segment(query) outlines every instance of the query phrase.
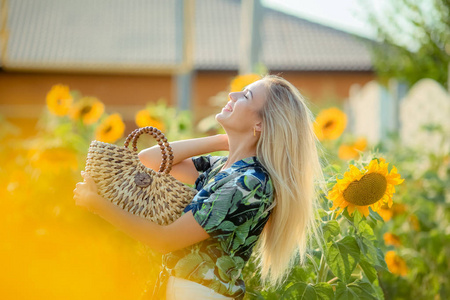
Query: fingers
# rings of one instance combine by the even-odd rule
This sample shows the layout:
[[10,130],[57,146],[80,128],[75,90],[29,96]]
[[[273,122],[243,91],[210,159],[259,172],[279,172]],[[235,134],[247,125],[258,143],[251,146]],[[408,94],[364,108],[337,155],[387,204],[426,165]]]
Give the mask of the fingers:
[[73,191],[73,198],[76,202],[76,205],[79,198],[79,196],[78,183],[77,185],[77,189],[76,187]]
[[76,183],[76,187],[73,191],[73,198],[75,201],[75,205],[80,206],[86,206],[87,200],[86,200],[90,192],[95,189],[91,182],[92,180],[85,171],[81,171],[81,176],[85,179],[83,180],[85,181]]
[[84,188],[86,184],[87,183],[82,182],[78,182],[77,184],[76,182],[76,187],[73,191],[74,195],[74,198],[79,196],[79,195],[82,191]]
[[83,185],[84,185],[86,184],[82,182],[78,182],[77,184],[76,182],[76,188],[73,190],[74,194],[78,194]]
[[94,180],[90,176],[86,174],[84,178],[86,183],[88,183],[90,185],[95,185],[95,184]]
[[81,171],[81,175],[85,180],[85,181],[89,179],[92,180],[92,179],[89,174],[84,171]]
[[88,192],[87,188],[88,188],[87,184],[84,182],[79,182],[76,184],[76,188],[73,191],[73,198],[75,201],[75,205],[80,206],[85,206],[85,199]]
[[97,186],[95,182],[91,176],[86,172],[85,171],[81,171],[81,174],[84,179],[84,182],[82,183],[86,184],[86,188],[91,191],[96,193],[97,191]]

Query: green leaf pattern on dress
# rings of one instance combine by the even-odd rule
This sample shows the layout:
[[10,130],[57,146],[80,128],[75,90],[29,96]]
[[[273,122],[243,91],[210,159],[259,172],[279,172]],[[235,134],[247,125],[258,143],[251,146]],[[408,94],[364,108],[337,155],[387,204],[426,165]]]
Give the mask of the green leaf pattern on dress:
[[195,184],[195,188],[199,191],[191,203],[186,208],[184,212],[192,211],[194,217],[210,236],[208,239],[181,250],[166,254],[163,258],[163,268],[167,274],[190,280],[204,285],[223,295],[237,299],[242,299],[245,293],[245,286],[242,275],[242,270],[250,257],[253,248],[269,216],[269,208],[273,201],[273,189],[272,182],[267,172],[255,155],[236,162],[229,168],[219,172],[228,158],[226,157],[206,155],[192,158],[193,162],[200,174]]

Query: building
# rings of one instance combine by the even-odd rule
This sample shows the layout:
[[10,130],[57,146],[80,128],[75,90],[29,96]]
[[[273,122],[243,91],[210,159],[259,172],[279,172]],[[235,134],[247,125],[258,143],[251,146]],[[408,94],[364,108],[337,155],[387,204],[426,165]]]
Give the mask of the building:
[[[230,81],[238,73],[241,0],[194,0],[193,4],[194,18],[191,28],[192,38],[188,40],[192,55],[183,51],[183,5],[189,0],[131,0],[127,1],[113,0],[47,0],[43,1],[27,0],[4,1],[1,17],[6,18],[1,52],[0,91],[0,114],[23,123],[32,122],[39,114],[45,102],[45,95],[52,85],[62,83],[80,91],[84,95],[96,96],[106,104],[107,111],[118,111],[130,125],[136,111],[149,102],[164,98],[172,105],[176,105],[176,72],[183,63],[183,57],[190,57],[192,89],[189,106],[194,112],[195,122],[218,110],[210,104],[210,98],[227,89]],[[314,102],[330,97],[345,99],[348,95],[350,86],[355,83],[363,84],[375,78],[368,48],[363,39],[341,31],[267,8],[263,8],[261,24],[261,47],[260,60],[271,74],[280,74],[297,86],[310,101]]]

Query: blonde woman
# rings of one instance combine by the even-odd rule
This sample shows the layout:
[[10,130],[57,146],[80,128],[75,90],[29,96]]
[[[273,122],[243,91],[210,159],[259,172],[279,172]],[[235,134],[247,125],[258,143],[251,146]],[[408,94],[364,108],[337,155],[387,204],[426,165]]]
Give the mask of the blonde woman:
[[[318,153],[318,143],[312,127],[313,117],[303,98],[294,86],[280,77],[269,75],[249,85],[242,92],[229,93],[229,101],[216,118],[227,134],[180,141],[171,143],[175,158],[171,174],[181,181],[195,185],[198,193],[178,220],[168,226],[161,226],[123,211],[98,195],[92,179],[84,175],[85,182],[78,184],[74,192],[77,205],[84,206],[138,240],[163,253],[163,268],[154,295],[155,299],[242,299],[245,293],[242,271],[253,251],[258,259],[263,283],[278,287],[288,273],[297,254],[303,262],[311,233],[317,234],[314,215],[317,183],[323,179]],[[161,160],[158,145],[139,152],[139,158],[147,167],[158,170]],[[228,149],[230,155],[222,157],[202,154]]]

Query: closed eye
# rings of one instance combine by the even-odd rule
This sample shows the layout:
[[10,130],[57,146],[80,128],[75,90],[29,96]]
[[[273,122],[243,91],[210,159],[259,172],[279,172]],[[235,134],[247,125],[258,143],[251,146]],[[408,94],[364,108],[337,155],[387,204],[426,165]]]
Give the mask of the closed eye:
[[250,94],[250,97],[254,98],[253,97],[252,91],[251,91],[248,89],[244,89],[244,95],[245,99],[248,99],[247,94]]
[[243,93],[244,91],[244,96],[246,99],[250,99],[249,98],[247,95],[249,92],[251,96],[251,91],[247,89],[244,89]]

